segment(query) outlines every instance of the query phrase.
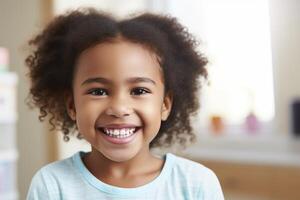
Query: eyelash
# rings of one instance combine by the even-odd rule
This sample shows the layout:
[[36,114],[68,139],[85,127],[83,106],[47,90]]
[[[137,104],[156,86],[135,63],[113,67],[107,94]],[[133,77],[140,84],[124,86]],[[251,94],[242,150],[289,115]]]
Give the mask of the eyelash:
[[[88,92],[88,94],[95,96],[103,96],[103,92],[105,92],[107,95],[107,91],[105,89],[97,88],[93,88],[95,89],[90,89]],[[95,92],[99,93],[97,92],[102,92],[102,94],[95,94]]]
[[135,88],[131,91],[133,92],[134,90],[135,92],[137,91],[141,92],[137,95],[141,95],[146,94],[151,92],[148,90],[149,89],[138,87],[140,88]]
[[[108,95],[108,94],[107,90],[100,88],[95,88],[90,90],[89,89],[88,94],[97,96],[101,96]],[[138,96],[146,94],[151,93],[148,89],[140,87],[136,88],[135,88],[131,91],[131,95],[132,93],[136,93],[134,95]],[[95,92],[101,92],[101,94],[95,94]],[[107,94],[102,94],[105,93]],[[138,91],[138,95],[137,93]]]

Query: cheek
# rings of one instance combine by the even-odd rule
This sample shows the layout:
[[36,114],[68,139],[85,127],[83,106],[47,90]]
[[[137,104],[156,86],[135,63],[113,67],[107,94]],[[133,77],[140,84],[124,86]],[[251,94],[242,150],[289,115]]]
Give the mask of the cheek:
[[153,100],[143,104],[141,107],[142,108],[142,112],[149,122],[153,124],[153,125],[160,126],[161,116],[161,105],[162,107],[160,100],[156,99],[154,100],[153,98]]
[[144,122],[145,130],[146,137],[149,143],[155,138],[158,133],[159,130],[161,125],[161,108],[159,103],[153,104],[147,104],[142,107],[143,108],[142,113]]
[[77,125],[79,130],[83,132],[83,130],[94,128],[95,123],[97,118],[98,117],[100,108],[99,107],[100,104],[92,101],[86,102],[88,101],[82,101],[82,100],[75,103],[77,115]]

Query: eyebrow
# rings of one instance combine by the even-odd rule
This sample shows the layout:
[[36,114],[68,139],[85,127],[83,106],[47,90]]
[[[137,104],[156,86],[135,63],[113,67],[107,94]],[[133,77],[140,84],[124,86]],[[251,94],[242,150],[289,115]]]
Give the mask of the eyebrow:
[[[97,77],[93,78],[90,78],[84,81],[83,81],[81,85],[85,85],[87,84],[94,83],[97,82],[95,83],[109,84],[113,84],[111,83],[113,82],[108,79],[101,77]],[[131,83],[150,83],[154,85],[156,85],[156,82],[153,80],[149,78],[145,77],[133,77],[128,79],[127,78],[126,82]]]

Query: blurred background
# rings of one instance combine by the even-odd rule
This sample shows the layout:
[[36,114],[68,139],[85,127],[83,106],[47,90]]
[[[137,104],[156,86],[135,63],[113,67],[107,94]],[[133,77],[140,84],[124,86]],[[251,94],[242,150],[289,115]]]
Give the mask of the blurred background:
[[[29,109],[25,102],[30,84],[26,75],[27,69],[23,61],[29,52],[27,41],[44,28],[54,16],[79,7],[92,7],[111,13],[120,18],[143,12],[150,12],[173,15],[200,41],[199,49],[209,58],[209,80],[204,82],[200,97],[201,110],[193,119],[194,128],[198,138],[197,142],[184,151],[174,148],[170,150],[177,154],[187,157],[203,164],[215,171],[220,180],[226,200],[300,200],[300,194],[300,104],[300,0],[190,0],[186,1],[172,0],[0,0],[0,196],[0,200],[25,199],[32,176],[42,166],[52,161],[65,158],[80,150],[89,150],[90,146],[83,141],[72,138],[70,142],[64,144],[61,134],[49,131],[49,124],[38,122],[38,111]],[[156,149],[158,154],[167,150]]]

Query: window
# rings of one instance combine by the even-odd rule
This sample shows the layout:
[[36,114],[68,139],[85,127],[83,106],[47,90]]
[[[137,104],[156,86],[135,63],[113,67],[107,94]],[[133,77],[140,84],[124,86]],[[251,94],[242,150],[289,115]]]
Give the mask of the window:
[[208,127],[212,116],[220,116],[231,132],[241,132],[243,129],[230,129],[230,127],[242,127],[247,116],[252,111],[265,128],[272,122],[274,115],[273,75],[272,66],[270,35],[269,9],[267,0],[229,0],[225,1],[219,0],[202,0],[197,2],[192,2],[169,1],[169,12],[179,18],[182,23],[187,25],[188,29],[201,41],[201,48],[209,60],[208,71],[209,69],[209,85],[205,85],[201,94],[201,107],[199,117],[196,124],[199,128]]

